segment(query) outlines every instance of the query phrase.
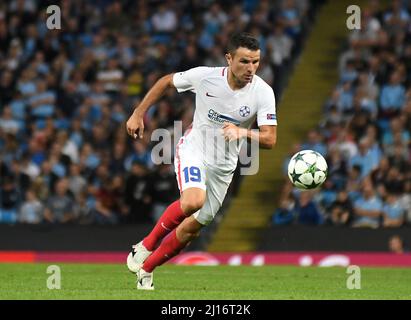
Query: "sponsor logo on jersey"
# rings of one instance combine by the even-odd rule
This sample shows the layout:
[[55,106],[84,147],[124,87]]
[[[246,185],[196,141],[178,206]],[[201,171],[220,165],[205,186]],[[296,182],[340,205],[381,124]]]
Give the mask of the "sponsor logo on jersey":
[[242,106],[239,111],[240,116],[244,117],[248,117],[246,116],[250,115],[250,108],[247,106]]
[[209,109],[208,115],[208,119],[213,122],[219,123],[221,124],[225,122],[229,122],[234,124],[236,125],[240,125],[240,121],[237,120],[227,116],[221,114],[212,109]]
[[267,114],[267,120],[276,120],[276,115],[274,114]]

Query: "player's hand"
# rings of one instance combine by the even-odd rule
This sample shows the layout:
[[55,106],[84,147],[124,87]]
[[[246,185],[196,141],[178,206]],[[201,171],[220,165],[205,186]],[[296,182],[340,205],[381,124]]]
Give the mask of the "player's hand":
[[245,128],[241,128],[229,122],[224,122],[223,127],[223,135],[226,141],[231,141],[238,140],[245,136],[246,134],[246,130]]
[[126,125],[127,133],[134,138],[138,138],[142,139],[143,137],[144,125],[143,116],[144,115],[137,111],[135,111],[130,117],[127,122]]

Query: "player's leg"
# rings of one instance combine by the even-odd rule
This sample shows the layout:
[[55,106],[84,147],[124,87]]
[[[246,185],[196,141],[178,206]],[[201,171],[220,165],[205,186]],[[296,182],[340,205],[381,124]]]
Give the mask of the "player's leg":
[[200,224],[192,215],[183,221],[179,226],[168,235],[164,239],[159,247],[150,256],[144,263],[142,269],[147,272],[152,272],[156,267],[161,265],[168,260],[175,256],[183,249],[192,241],[199,236],[201,228],[205,225]]
[[184,143],[182,137],[176,149],[175,165],[175,169],[177,181],[180,192],[180,199],[174,202],[164,213],[148,236],[142,241],[147,250],[152,251],[156,248],[157,244],[170,232],[175,228],[187,217],[199,210],[203,205],[205,201],[206,180],[205,169],[202,157],[188,145]]
[[153,278],[153,270],[180,253],[189,243],[199,236],[201,228],[205,226],[200,223],[192,216],[185,219],[178,227],[165,237],[161,244],[146,260],[136,276],[138,276],[137,289],[152,290],[154,289]]
[[157,244],[170,232],[176,228],[184,219],[199,210],[204,205],[206,193],[203,189],[194,187],[185,190],[181,195],[179,200],[177,200],[169,206],[158,221],[153,229],[148,236],[143,239],[143,244],[147,250],[152,251],[156,248]]
[[[141,241],[133,247],[127,258],[127,265],[129,270],[134,273],[137,273],[142,264],[155,249],[160,241],[169,233],[173,230],[187,217],[199,210],[204,204],[206,196],[205,169],[199,162],[197,165],[177,166],[177,178],[179,187],[181,191],[180,199],[172,203],[166,210],[160,218],[150,233]],[[187,173],[192,173],[192,175],[187,175]],[[182,176],[181,172],[185,174]]]
[[131,272],[137,273],[142,264],[155,249],[160,241],[173,230],[187,217],[199,210],[203,205],[205,201],[206,193],[204,189],[192,187],[183,191],[179,199],[172,203],[165,211],[149,234],[140,242],[132,247],[132,249],[127,258],[127,266]]
[[178,254],[195,238],[199,236],[200,229],[212,222],[216,214],[220,209],[232,179],[232,174],[226,175],[216,172],[210,172],[207,175],[207,182],[208,186],[206,196],[206,200],[203,206],[191,216],[187,218],[178,226],[176,230],[171,233],[164,239],[160,245],[147,259],[144,263],[138,274],[138,289],[149,289],[153,288],[153,270],[158,266],[163,264]]
[[[222,174],[218,171],[207,170],[207,192],[201,188],[196,188],[192,187],[187,189],[182,192],[180,200],[182,209],[187,216],[191,215],[199,225],[206,226],[212,222],[216,214],[221,207],[229,186],[232,180],[233,174]],[[178,234],[178,238],[184,240],[185,228],[181,229],[177,226],[177,230],[181,230],[181,234]],[[181,225],[183,225],[188,218],[186,218]],[[190,217],[190,221],[194,220]]]
[[206,187],[206,179],[205,168],[202,156],[183,143],[176,150],[175,165],[175,169],[177,181],[180,192],[180,199],[171,204],[162,215],[151,232],[143,240],[133,247],[127,258],[127,264],[130,271],[137,273],[145,259],[153,252],[161,240],[181,223],[184,219],[200,209],[203,205],[205,201]]

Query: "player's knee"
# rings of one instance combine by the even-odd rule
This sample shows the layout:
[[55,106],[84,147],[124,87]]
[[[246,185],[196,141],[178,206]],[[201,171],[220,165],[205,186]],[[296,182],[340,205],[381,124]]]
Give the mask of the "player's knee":
[[187,230],[183,230],[182,235],[182,242],[190,242],[199,237],[200,233],[200,231],[194,232]]
[[190,198],[189,199],[183,198],[180,202],[182,211],[188,216],[196,212],[201,209],[204,204],[204,202],[202,199],[198,199]]

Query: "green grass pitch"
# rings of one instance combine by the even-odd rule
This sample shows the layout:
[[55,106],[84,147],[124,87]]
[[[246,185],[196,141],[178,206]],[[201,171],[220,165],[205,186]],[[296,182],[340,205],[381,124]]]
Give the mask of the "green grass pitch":
[[126,265],[112,264],[57,264],[61,271],[61,289],[49,290],[46,285],[49,275],[46,271],[49,264],[0,264],[0,299],[57,299],[61,300],[72,299],[172,299],[176,300],[191,299],[199,300],[206,299],[226,300],[249,299],[271,300],[286,299],[411,299],[411,269],[399,268],[361,268],[361,289],[347,289],[347,278],[351,275],[346,273],[346,268],[339,267],[325,268],[316,267],[270,266],[253,267],[249,266],[215,266],[211,267],[166,265],[156,269],[154,276],[155,291],[140,291],[136,289],[135,276],[127,271]]

